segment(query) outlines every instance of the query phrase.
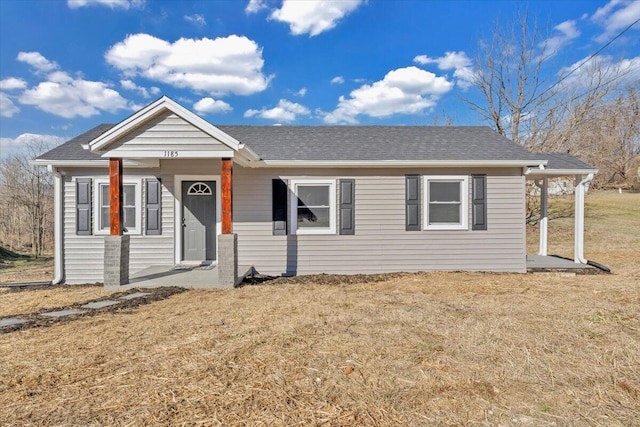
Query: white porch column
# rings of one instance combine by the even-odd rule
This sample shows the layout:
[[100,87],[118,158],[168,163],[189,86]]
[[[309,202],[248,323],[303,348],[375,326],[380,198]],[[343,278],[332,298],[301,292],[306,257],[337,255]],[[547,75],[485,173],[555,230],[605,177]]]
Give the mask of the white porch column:
[[593,179],[593,174],[588,175],[576,175],[575,194],[575,228],[574,251],[574,261],[577,263],[586,264],[587,262],[584,256],[584,213],[585,185]]
[[539,249],[538,255],[547,256],[548,244],[548,178],[544,177],[542,180],[542,186],[538,185],[541,191],[540,198],[540,226]]

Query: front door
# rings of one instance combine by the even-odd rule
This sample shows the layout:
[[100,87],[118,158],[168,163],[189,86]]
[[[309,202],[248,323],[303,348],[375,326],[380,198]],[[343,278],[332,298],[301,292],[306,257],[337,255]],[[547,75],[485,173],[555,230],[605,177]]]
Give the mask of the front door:
[[215,260],[216,254],[216,188],[215,181],[182,181],[182,188],[182,260],[187,261],[194,261]]

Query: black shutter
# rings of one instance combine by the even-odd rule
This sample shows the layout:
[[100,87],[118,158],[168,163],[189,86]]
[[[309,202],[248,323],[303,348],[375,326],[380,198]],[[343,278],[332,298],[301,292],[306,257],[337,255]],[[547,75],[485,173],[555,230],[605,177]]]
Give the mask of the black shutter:
[[161,235],[162,231],[161,220],[162,220],[161,213],[162,185],[160,179],[146,179],[146,235]]
[[472,230],[487,230],[487,205],[486,182],[486,175],[472,175]]
[[273,235],[287,235],[287,198],[288,190],[287,183],[280,179],[272,179],[272,217]]
[[421,230],[420,206],[421,200],[420,175],[406,175],[406,231],[417,231]]
[[76,235],[91,235],[92,233],[91,225],[92,211],[92,180],[89,178],[78,178],[76,181]]
[[344,235],[355,235],[355,179],[342,179],[339,181],[340,185],[340,227],[339,234]]

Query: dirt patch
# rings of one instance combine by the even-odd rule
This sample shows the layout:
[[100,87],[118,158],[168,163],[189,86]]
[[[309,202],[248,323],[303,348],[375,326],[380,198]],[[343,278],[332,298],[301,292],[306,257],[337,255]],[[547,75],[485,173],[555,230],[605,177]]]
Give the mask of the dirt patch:
[[276,276],[256,275],[252,277],[246,277],[242,283],[242,286],[247,286],[263,284],[268,285],[303,284],[330,285],[349,284],[347,285],[359,284],[376,283],[390,280],[401,277],[407,273],[388,273],[386,274],[375,274],[369,275],[365,274],[347,275],[336,275],[320,274],[314,275],[288,276]]

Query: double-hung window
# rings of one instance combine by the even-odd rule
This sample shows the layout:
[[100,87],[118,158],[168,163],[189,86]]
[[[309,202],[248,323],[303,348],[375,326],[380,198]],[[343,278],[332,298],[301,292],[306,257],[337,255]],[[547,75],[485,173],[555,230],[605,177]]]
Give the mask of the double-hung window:
[[335,180],[292,180],[290,189],[292,193],[291,202],[291,234],[335,234],[336,230],[336,184]]
[[[129,180],[125,179],[123,183],[123,224],[127,234],[141,234],[141,223],[142,219],[141,210],[141,180]],[[94,192],[96,209],[94,222],[95,230],[95,234],[105,234],[109,232],[110,220],[110,212],[109,181],[106,179],[96,179],[96,187]]]
[[461,230],[468,228],[468,219],[469,213],[468,208],[469,188],[467,176],[424,176],[425,206],[425,229]]

